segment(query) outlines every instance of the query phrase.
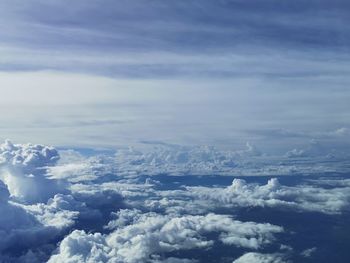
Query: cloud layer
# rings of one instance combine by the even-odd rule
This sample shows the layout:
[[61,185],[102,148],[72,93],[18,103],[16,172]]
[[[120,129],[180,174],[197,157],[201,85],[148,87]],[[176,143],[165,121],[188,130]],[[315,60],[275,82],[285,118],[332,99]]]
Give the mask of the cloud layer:
[[247,184],[245,180],[241,179],[234,179],[231,186],[226,188],[192,187],[187,188],[190,193],[199,198],[208,202],[212,202],[214,206],[251,207],[276,207],[284,209],[293,209],[301,211],[314,211],[332,214],[333,213],[339,213],[343,211],[349,211],[350,200],[349,189],[349,184],[345,187],[330,189],[326,189],[318,187],[306,185],[302,185],[295,187],[290,187],[281,185],[276,178],[269,180],[266,185]]
[[[261,157],[266,162],[270,159],[250,145],[244,151],[224,152],[208,147],[196,147],[162,146],[149,152],[135,149],[111,154],[86,156],[74,150],[58,151],[49,146],[24,144],[13,144],[8,141],[1,145],[2,171],[18,171],[0,180],[0,211],[2,215],[0,222],[0,260],[7,262],[97,262],[201,262],[205,260],[209,262],[285,262],[317,258],[325,248],[308,237],[303,237],[298,221],[294,223],[277,219],[282,215],[303,220],[316,214],[321,223],[333,220],[341,225],[349,213],[349,180],[343,178],[339,172],[337,177],[304,177],[288,176],[276,178],[258,177],[234,178],[231,184],[228,170],[220,176],[213,176],[212,166],[219,172],[222,167],[248,169]],[[35,186],[35,198],[14,191],[8,183],[13,183],[11,176],[18,177],[18,181],[34,178],[32,182]],[[206,176],[197,176],[195,172],[206,171]],[[321,235],[323,230],[309,228]],[[321,227],[328,231],[330,225],[325,224]],[[298,238],[309,240],[305,245]],[[257,210],[262,217],[256,217]]]

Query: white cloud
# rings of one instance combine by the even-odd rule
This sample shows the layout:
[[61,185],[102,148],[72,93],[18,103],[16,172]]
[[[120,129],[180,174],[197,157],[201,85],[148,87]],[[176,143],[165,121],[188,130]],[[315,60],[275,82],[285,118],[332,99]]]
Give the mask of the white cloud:
[[301,253],[302,256],[308,258],[312,256],[312,254],[313,254],[315,253],[317,249],[316,247],[311,247],[313,248],[306,249],[303,251]]
[[[131,204],[135,207],[148,209],[152,211],[161,211],[166,213],[183,214],[203,214],[209,211],[215,211],[219,209],[251,207],[268,207],[276,209],[293,211],[298,213],[313,212],[317,212],[331,215],[345,213],[349,210],[349,181],[340,179],[308,180],[305,183],[292,186],[283,185],[276,179],[270,179],[266,185],[260,185],[256,183],[248,183],[242,179],[234,179],[233,184],[227,187],[181,186],[175,190],[155,190],[149,189],[142,193],[147,194],[148,198],[140,200],[136,200]],[[137,191],[133,194],[137,197]]]
[[[276,246],[276,234],[288,235],[289,232],[278,226],[265,223],[235,221],[231,216],[212,213],[228,211],[234,216],[237,208],[246,207],[267,207],[303,213],[307,211],[325,213],[332,216],[348,209],[350,192],[348,180],[334,179],[303,180],[303,184],[288,186],[282,184],[276,179],[269,180],[267,184],[261,185],[236,178],[229,187],[212,186],[208,187],[196,186],[196,181],[191,181],[195,186],[180,185],[183,177],[179,177],[179,183],[162,184],[163,180],[157,177],[157,181],[147,174],[156,174],[160,171],[174,171],[170,174],[184,174],[185,168],[190,175],[200,169],[209,173],[214,165],[219,172],[222,167],[245,170],[257,167],[262,163],[254,164],[255,159],[271,162],[268,156],[258,155],[250,147],[243,151],[221,151],[211,147],[188,147],[151,144],[151,149],[120,151],[115,155],[85,157],[73,151],[63,151],[63,159],[58,161],[59,155],[55,149],[40,145],[20,145],[7,142],[1,145],[2,166],[8,170],[17,169],[24,179],[31,174],[38,178],[37,196],[44,197],[44,202],[29,202],[15,197],[4,183],[0,183],[0,212],[6,215],[0,219],[3,229],[0,250],[12,249],[16,243],[20,245],[20,255],[15,256],[39,262],[48,259],[54,248],[53,242],[62,241],[51,259],[52,262],[95,262],[99,260],[103,262],[138,262],[148,260],[152,262],[196,262],[191,258],[190,249],[201,250],[218,246],[233,246],[245,252],[257,251],[275,246],[275,250],[268,254],[249,253],[241,257],[238,262],[252,258],[259,260],[285,259],[280,253],[284,252],[293,254],[293,248],[290,243],[282,246]],[[47,191],[40,180],[58,181],[62,179],[70,183],[66,185],[67,194],[61,194],[59,188],[50,188],[50,195],[46,195]],[[15,255],[6,252],[3,256],[11,258]],[[189,252],[183,254],[186,258],[180,256],[183,249]],[[236,165],[227,167],[226,162]],[[204,182],[204,178],[199,178],[199,183]],[[71,234],[63,238],[71,230]],[[51,248],[45,250],[45,245]]]
[[350,190],[349,186],[329,189],[307,185],[287,186],[281,185],[277,179],[270,179],[266,185],[250,184],[242,179],[234,179],[231,186],[224,188],[194,187],[186,187],[190,194],[198,198],[210,202],[212,206],[243,207],[257,206],[262,207],[272,207],[293,209],[297,211],[312,211],[330,214],[340,213],[348,210],[350,197]]
[[[138,151],[123,155],[120,152],[116,162],[113,158],[104,158],[92,162],[90,158],[82,162],[87,168],[91,165],[90,169],[80,171],[73,169],[71,178],[67,172],[67,180],[74,182],[69,189],[74,193],[83,194],[86,198],[99,195],[104,196],[103,192],[112,192],[124,198],[122,202],[136,208],[143,208],[170,213],[181,213],[202,214],[215,208],[240,207],[269,207],[281,209],[292,209],[299,212],[304,211],[317,212],[329,214],[337,214],[347,210],[349,203],[349,186],[346,180],[325,180],[307,181],[301,185],[287,186],[279,183],[278,179],[270,179],[266,185],[261,185],[254,183],[248,183],[242,179],[235,179],[229,187],[215,187],[194,186],[180,187],[175,190],[162,190],[162,184],[158,182],[154,183],[142,176],[146,174],[177,174],[182,175],[205,174],[231,173],[242,171],[242,173],[256,169],[263,169],[269,175],[267,168],[270,162],[276,163],[280,158],[271,159],[260,156],[264,162],[259,163],[257,159],[251,159],[234,152],[222,152],[211,149],[206,151],[189,148],[185,150],[180,147],[180,150],[145,153]],[[237,166],[226,168],[226,162],[235,162]],[[316,173],[319,169],[311,166],[310,169],[316,169],[311,173]],[[175,157],[179,155],[183,156],[181,162]],[[270,166],[277,168],[281,164],[277,163]],[[105,174],[106,171],[111,171],[116,175]],[[105,169],[99,170],[102,163]],[[199,174],[199,167],[203,170]],[[271,170],[277,173],[278,170]],[[214,171],[211,167],[216,167]]]
[[49,178],[58,180],[62,179],[73,183],[78,182],[91,181],[103,176],[107,174],[111,174],[115,168],[111,162],[109,158],[102,156],[94,156],[87,158],[80,155],[73,151],[60,151],[61,158],[57,165],[49,167],[48,170]]
[[81,217],[80,213],[87,214],[88,209],[85,204],[75,200],[71,195],[57,194],[61,192],[69,192],[65,189],[66,185],[57,180],[47,178],[47,168],[56,164],[59,157],[58,152],[53,148],[48,146],[27,144],[24,145],[16,144],[7,141],[0,145],[0,215],[0,260],[15,262],[19,261],[26,262],[38,262],[45,261],[54,248],[54,244],[75,224],[76,220]]
[[73,196],[67,195],[58,194],[48,200],[47,204],[41,203],[30,205],[19,205],[23,208],[29,213],[35,216],[36,219],[46,226],[49,226],[61,229],[67,228],[73,225],[78,217],[80,211],[86,210],[85,204],[74,200]]
[[[155,259],[150,261],[150,262],[155,263],[196,263],[200,261],[198,261],[193,259],[179,258],[170,257],[168,258],[159,260]],[[157,258],[156,256],[155,258]]]
[[13,144],[9,141],[7,141],[0,145],[0,179],[8,186],[11,196],[12,196],[22,201],[31,203],[36,202],[45,202],[56,193],[65,191],[65,187],[64,182],[56,180],[51,180],[46,177],[46,173],[47,167],[55,164],[59,158],[59,155],[55,148],[41,145],[23,144]]
[[103,235],[99,233],[89,234],[82,231],[74,231],[63,240],[60,245],[58,254],[52,256],[49,262],[95,262],[99,261],[108,262],[138,262],[145,261],[161,253],[179,250],[187,250],[197,248],[204,248],[212,246],[215,240],[209,240],[204,236],[209,233],[214,232],[219,234],[219,240],[224,244],[253,249],[258,249],[270,243],[274,240],[274,234],[283,232],[283,228],[268,224],[259,224],[251,222],[242,222],[233,220],[230,216],[210,214],[203,216],[191,216],[187,215],[180,217],[152,213],[140,214],[134,217],[139,212],[135,211],[121,211],[116,215],[119,217],[116,222],[111,222],[110,225],[118,226],[115,231],[107,235]]
[[[57,205],[57,199],[64,199],[64,196],[57,196],[47,204],[23,205],[9,201],[10,194],[5,184],[0,181],[0,234],[0,260],[14,262],[23,256],[23,262],[31,257],[33,258],[34,262],[39,262],[45,259],[53,248],[55,241],[63,235],[73,224],[79,213],[76,211],[72,211],[61,205]],[[36,250],[38,255],[31,254],[31,250]],[[66,199],[69,203],[73,200]],[[37,256],[42,259],[40,261]]]
[[228,149],[224,150],[213,146],[186,146],[162,143],[163,142],[144,142],[147,147],[134,147],[127,149],[118,149],[115,155],[116,159],[114,164],[119,174],[140,174],[157,175],[161,174],[176,175],[238,175],[242,176],[251,175],[264,175],[273,176],[303,174],[314,174],[336,172],[343,172],[348,170],[347,159],[342,156],[336,156],[330,163],[330,158],[323,152],[320,157],[320,151],[318,150],[318,154],[304,160],[296,165],[294,157],[308,156],[311,150],[295,150],[288,152],[286,156],[278,155],[270,155],[262,153],[254,146],[248,143],[246,144],[246,148],[241,150]]
[[281,254],[265,254],[253,252],[248,252],[250,253],[247,253],[242,256],[234,261],[232,262],[235,263],[285,263],[290,261],[286,261]]

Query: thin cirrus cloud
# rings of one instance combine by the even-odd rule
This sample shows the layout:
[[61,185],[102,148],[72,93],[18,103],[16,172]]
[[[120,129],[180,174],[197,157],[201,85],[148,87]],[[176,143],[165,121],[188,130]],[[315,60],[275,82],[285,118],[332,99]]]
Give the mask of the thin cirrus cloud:
[[[342,52],[349,40],[349,35],[346,29],[347,19],[342,8],[347,6],[346,2],[335,5],[325,2],[316,4],[300,2],[288,4],[269,1],[263,5],[258,2],[248,5],[242,1],[221,1],[217,4],[210,1],[180,1],[166,4],[160,1],[131,3],[124,1],[107,1],[102,5],[96,1],[89,2],[79,1],[67,4],[61,1],[33,1],[19,4],[15,1],[4,1],[1,7],[3,33],[1,38],[2,46],[3,69],[55,69],[75,71],[84,70],[96,74],[143,76],[154,75],[158,76],[210,73],[220,76],[242,74],[241,67],[248,64],[248,70],[252,68],[248,61],[252,59],[260,69],[260,54],[275,55],[277,62],[267,63],[273,74],[273,69],[279,68],[279,64],[286,65],[291,63],[278,63],[279,57],[303,55],[308,54],[311,61],[323,59],[325,65],[335,59],[345,61]],[[300,70],[299,74],[317,74],[318,70],[310,66]],[[300,62],[297,67],[290,71],[285,65],[285,74],[291,74],[299,68]],[[334,52],[328,52],[330,46]],[[211,66],[214,60],[216,67]],[[247,70],[245,74],[253,74]],[[238,56],[243,54],[243,60]]]

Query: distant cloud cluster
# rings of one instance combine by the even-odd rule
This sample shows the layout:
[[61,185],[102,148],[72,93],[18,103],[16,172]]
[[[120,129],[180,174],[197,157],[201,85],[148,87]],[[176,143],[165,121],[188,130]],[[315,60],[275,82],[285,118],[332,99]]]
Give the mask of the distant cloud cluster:
[[349,211],[350,199],[350,185],[338,188],[328,189],[307,185],[302,185],[290,187],[281,185],[276,178],[269,180],[266,185],[261,185],[248,184],[244,179],[234,179],[231,186],[226,188],[204,187],[187,187],[188,191],[195,196],[212,204],[213,206],[252,207],[277,207],[283,209],[294,209],[298,211],[313,211],[327,213],[331,214],[345,211]]
[[347,155],[334,153],[326,151],[316,143],[304,150],[292,150],[282,155],[268,155],[258,149],[254,145],[247,143],[246,148],[242,150],[222,150],[216,147],[210,146],[186,146],[166,144],[151,144],[150,149],[144,149],[130,148],[126,150],[117,150],[115,157],[116,166],[120,173],[126,173],[129,171],[133,173],[143,173],[155,175],[165,173],[175,175],[183,175],[190,174],[203,175],[208,174],[261,175],[278,175],[311,174],[331,172],[344,172],[348,171],[347,164]]

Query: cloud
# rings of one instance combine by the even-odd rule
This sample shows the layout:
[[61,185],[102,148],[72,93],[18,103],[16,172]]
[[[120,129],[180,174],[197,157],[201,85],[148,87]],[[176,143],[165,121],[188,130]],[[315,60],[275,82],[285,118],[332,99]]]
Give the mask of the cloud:
[[[348,20],[344,12],[348,5],[345,1],[340,1],[336,4],[297,1],[294,5],[277,3],[273,1],[267,1],[266,5],[261,5],[259,1],[253,1],[253,5],[247,5],[239,1],[224,1],[214,4],[210,1],[203,1],[199,3],[195,1],[180,1],[164,4],[158,1],[150,3],[146,1],[140,1],[136,3],[107,1],[103,7],[96,1],[87,4],[83,1],[77,1],[67,10],[65,3],[54,1],[47,2],[35,0],[19,7],[17,2],[8,1],[2,2],[1,9],[6,8],[12,12],[1,12],[1,23],[9,26],[4,28],[3,40],[21,46],[26,41],[28,46],[34,47],[62,49],[69,42],[72,49],[78,47],[92,50],[105,49],[109,51],[134,49],[149,50],[183,50],[192,52],[238,48],[244,44],[249,46],[282,47],[291,49],[314,48],[320,49],[330,48],[339,49],[349,42],[346,27]],[[28,33],[35,31],[36,39]],[[286,32],[287,36],[281,38],[281,32]],[[330,36],[334,37],[334,41],[329,41]],[[266,12],[269,16],[263,16]]]
[[335,214],[344,212],[348,210],[350,202],[349,186],[329,189],[328,188],[316,187],[308,185],[286,186],[280,184],[277,178],[269,180],[266,185],[250,184],[242,179],[234,179],[231,186],[224,188],[194,187],[187,187],[188,191],[197,198],[211,202],[213,206],[232,207],[272,207],[284,209],[293,209],[299,211],[319,212],[329,214]]
[[[133,149],[118,152],[116,158],[110,157],[102,157],[98,160],[89,158],[80,162],[85,167],[90,167],[90,170],[78,170],[74,168],[63,177],[74,183],[69,187],[73,194],[81,200],[96,200],[91,203],[100,203],[95,199],[107,195],[121,205],[128,205],[132,207],[179,214],[185,213],[202,214],[215,208],[240,207],[268,207],[280,209],[290,209],[301,212],[318,212],[328,214],[337,214],[346,212],[349,204],[349,186],[346,180],[307,180],[303,183],[295,185],[282,185],[278,179],[270,179],[266,185],[250,183],[243,179],[234,179],[230,186],[197,186],[194,182],[192,186],[185,186],[177,185],[174,190],[168,189],[169,186],[148,177],[152,175],[158,176],[177,175],[194,176],[193,180],[197,180],[196,174],[205,175],[220,174],[224,175],[237,174],[276,174],[294,175],[300,173],[307,173],[314,174],[327,171],[322,166],[317,167],[311,159],[307,159],[296,167],[294,159],[281,157],[255,156],[250,157],[245,151],[227,152],[217,150],[209,147],[197,148],[160,145],[158,149],[150,152]],[[338,162],[333,162],[336,169],[343,172]],[[65,167],[72,168],[68,163],[58,169],[63,171]],[[116,173],[120,176],[112,176]],[[117,199],[112,198],[115,194]]]
[[79,212],[68,210],[71,208],[57,205],[57,199],[64,199],[64,196],[57,196],[47,204],[23,205],[9,201],[10,194],[5,184],[0,180],[0,211],[1,215],[0,220],[0,260],[7,262],[16,262],[22,258],[23,262],[31,257],[34,263],[46,260],[48,256],[55,247],[55,241],[67,232],[64,232],[72,226]]
[[[87,4],[83,1],[67,4],[55,1],[28,0],[27,5],[8,0],[1,3],[0,10],[1,39],[0,54],[2,60],[0,67],[1,105],[0,118],[2,134],[10,134],[14,140],[26,141],[31,140],[47,144],[83,146],[103,146],[116,147],[122,144],[133,144],[138,141],[159,139],[170,142],[205,144],[225,146],[239,144],[243,141],[250,141],[263,150],[285,152],[305,142],[305,138],[291,135],[315,133],[346,127],[348,122],[349,80],[349,56],[346,50],[350,39],[347,27],[348,19],[344,11],[348,5],[343,0],[334,4],[298,1],[292,4],[269,2],[266,6],[256,1],[248,6],[241,1],[221,1],[215,4],[211,1],[166,3],[141,1],[136,3],[108,1],[102,6],[96,1]],[[245,130],[272,131],[268,139]],[[348,149],[350,145],[340,146],[345,140],[340,135],[334,148]],[[21,110],[24,105],[31,105],[25,110]],[[281,135],[286,129],[292,132]],[[99,123],[106,127],[101,130]]]
[[[64,194],[57,188],[51,188],[48,196],[45,188],[36,187],[39,196],[46,196],[43,202],[22,200],[13,195],[5,183],[0,182],[0,212],[5,215],[0,220],[0,235],[4,242],[0,242],[1,261],[43,262],[49,259],[53,262],[67,261],[76,262],[116,261],[125,262],[201,262],[205,256],[240,262],[251,260],[266,262],[288,262],[289,257],[301,257],[308,247],[301,247],[294,253],[294,242],[301,235],[292,223],[278,222],[266,215],[258,222],[244,220],[259,220],[249,217],[252,207],[267,208],[271,211],[287,211],[299,219],[323,212],[322,218],[335,219],[346,216],[349,205],[349,182],[340,178],[299,178],[296,183],[283,185],[284,181],[290,182],[288,178],[268,180],[266,184],[256,183],[257,179],[234,179],[230,186],[227,177],[213,176],[213,166],[218,172],[225,167],[225,171],[257,169],[268,164],[278,166],[276,159],[292,163],[294,158],[273,157],[262,154],[249,145],[246,150],[230,151],[219,150],[214,147],[193,147],[150,142],[143,148],[120,149],[116,154],[108,152],[90,152],[88,157],[75,151],[63,150],[60,154],[53,148],[41,145],[23,145],[6,142],[1,146],[2,166],[18,169],[23,177],[30,174],[43,176],[37,183],[42,185],[40,180],[66,181]],[[194,171],[206,171],[208,176],[196,176]],[[225,251],[219,256],[215,254],[217,249]],[[291,236],[293,230],[293,240],[286,242]],[[229,247],[233,254],[225,253]],[[263,177],[259,177],[258,182],[265,181]],[[160,170],[166,173],[159,175]]]
[[65,187],[64,182],[56,180],[51,180],[46,177],[46,168],[55,164],[59,158],[59,155],[55,148],[41,145],[22,144],[13,144],[9,141],[7,141],[0,145],[0,179],[8,186],[11,196],[15,197],[22,201],[30,203],[37,202],[45,202],[56,193],[61,192],[65,192]]
[[[331,172],[343,172],[348,170],[345,156],[335,152],[331,162],[329,152],[323,150],[319,143],[314,142],[305,150],[293,150],[285,154],[275,155],[267,154],[261,151],[254,145],[247,143],[245,149],[239,149],[235,150],[230,148],[224,150],[218,147],[204,145],[202,146],[185,146],[179,145],[150,142],[144,147],[136,147],[117,150],[115,163],[114,165],[120,173],[124,174],[129,173],[156,175],[162,174],[175,175],[210,175],[214,174],[227,175],[238,175],[242,176],[251,175],[264,175],[273,176],[303,174],[317,174]],[[297,166],[294,158],[300,158],[303,157],[305,161],[299,162]]]
[[62,180],[66,180],[73,183],[77,182],[92,181],[104,176],[104,175],[113,173],[115,169],[107,156],[100,155],[88,157],[85,157],[76,151],[70,150],[64,150],[60,152],[61,159],[56,165],[48,168],[48,177],[51,179]]
[[[350,201],[348,180],[338,179],[307,180],[303,183],[299,183],[295,185],[283,185],[276,179],[271,179],[265,184],[249,183],[245,180],[241,179],[234,179],[231,185],[226,187],[220,186],[193,186],[179,185],[172,189],[173,185],[169,186],[159,185],[156,190],[147,189],[147,199],[142,198],[142,202],[136,199],[132,204],[135,207],[164,213],[187,214],[204,214],[209,211],[236,211],[241,208],[250,208],[254,207],[269,208],[282,211],[292,211],[296,213],[304,214],[308,212],[315,213],[313,212],[322,213],[328,215],[336,215],[347,214]],[[203,179],[202,183],[211,184],[212,180]],[[137,196],[137,192],[133,195]]]
[[153,263],[196,263],[199,261],[192,259],[178,258],[170,257],[168,258],[167,258],[163,260],[157,260],[157,259],[150,261]]
[[180,250],[188,250],[196,248],[204,248],[212,246],[214,240],[209,240],[204,236],[212,232],[218,233],[220,242],[229,245],[253,249],[257,249],[271,243],[274,239],[274,234],[283,232],[283,228],[268,224],[259,224],[251,222],[243,222],[232,220],[230,216],[210,214],[203,216],[190,216],[188,215],[180,217],[151,213],[141,214],[137,215],[138,211],[135,210],[126,212],[122,210],[116,214],[118,218],[116,222],[110,223],[110,226],[118,226],[114,231],[107,235],[103,235],[99,233],[89,234],[79,230],[74,231],[63,240],[60,245],[58,254],[51,256],[50,263],[63,261],[70,262],[92,262],[101,261],[105,262],[111,259],[124,262],[138,262],[148,260],[162,253]]
[[0,260],[7,262],[41,262],[46,260],[55,247],[55,243],[65,235],[69,229],[73,227],[77,221],[83,221],[95,216],[96,212],[92,209],[88,208],[84,202],[77,201],[73,196],[62,194],[70,192],[66,189],[68,185],[59,180],[48,178],[47,169],[55,165],[59,159],[59,153],[52,147],[42,145],[22,144],[14,144],[7,141],[0,145],[0,212],[2,215],[0,219]]
[[235,263],[280,263],[284,263],[289,262],[284,259],[283,255],[279,254],[263,254],[254,252],[251,252],[247,253],[242,256],[234,261],[232,262]]
[[311,257],[313,253],[315,253],[317,249],[316,247],[311,247],[313,248],[305,249],[305,250],[301,252],[301,256],[306,257],[304,258],[308,258]]
[[52,198],[50,198],[46,204],[40,203],[29,205],[19,205],[29,213],[35,216],[35,218],[39,221],[44,225],[49,226],[53,226],[59,229],[67,228],[74,225],[75,221],[78,217],[81,211],[87,210],[86,209],[85,203],[81,203],[75,200],[72,196],[68,195],[57,194]]
[[[345,87],[348,81],[343,79],[339,84],[339,77],[317,78],[304,80],[298,79],[275,79],[256,77],[238,76],[234,78],[221,78],[213,80],[207,80],[201,77],[171,78],[162,78],[156,77],[138,79],[127,77],[118,78],[95,76],[91,74],[53,71],[38,71],[34,72],[1,72],[0,83],[2,87],[0,122],[0,129],[3,134],[10,134],[13,140],[25,142],[31,141],[62,146],[93,147],[104,147],[117,148],[121,146],[134,145],[141,141],[159,140],[186,145],[213,145],[223,148],[242,148],[242,142],[249,141],[263,152],[279,153],[301,147],[310,139],[308,134],[323,133],[343,127],[347,127],[347,103],[349,95]],[[334,136],[333,140],[322,136],[321,141],[329,141],[329,148],[341,149],[347,153],[349,146],[340,144],[344,141],[344,136]],[[302,136],[279,136],[278,141],[274,135],[266,136],[260,133],[246,132],[254,130],[262,131],[287,130],[292,134],[307,134],[306,138]],[[335,91],[329,92],[330,85]],[[257,68],[267,68],[263,65]],[[213,61],[208,59],[211,66]],[[313,92],[317,89],[317,95]]]
[[13,144],[8,140],[1,144],[1,163],[6,164],[8,163],[14,166],[18,166],[24,170],[24,172],[29,173],[33,172],[34,173],[38,172],[38,168],[43,168],[46,166],[55,164],[59,157],[58,152],[52,147],[45,146],[41,145],[37,145],[25,144],[27,145]]
[[0,203],[6,203],[8,201],[10,194],[8,189],[6,185],[1,181],[0,182]]

